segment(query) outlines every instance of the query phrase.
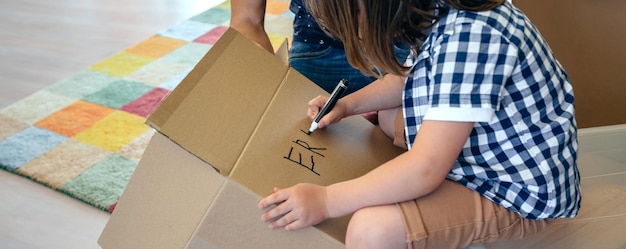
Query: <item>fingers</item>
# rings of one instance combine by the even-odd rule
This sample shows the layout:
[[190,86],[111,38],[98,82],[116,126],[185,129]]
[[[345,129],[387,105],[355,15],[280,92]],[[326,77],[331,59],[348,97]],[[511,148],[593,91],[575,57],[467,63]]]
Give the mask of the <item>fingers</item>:
[[[260,201],[257,208],[265,209],[273,205],[277,205],[264,213],[263,213],[261,218],[264,222],[270,222],[270,228],[274,228],[281,227],[287,224],[287,223],[280,225],[285,222],[285,218],[279,218],[290,212],[292,208],[285,201],[288,199],[289,195],[287,191],[281,191],[281,189],[277,187],[273,187],[273,193]],[[273,222],[269,221],[277,220]]]
[[[281,204],[269,210],[262,215],[261,218],[262,221],[266,222],[276,223],[283,216],[291,211],[291,209],[285,204]],[[276,220],[275,221],[271,222],[272,220]]]
[[307,226],[300,217],[301,215],[290,206],[284,202],[283,203],[271,209],[267,212],[262,215],[262,220],[268,223],[268,228],[273,229],[284,228],[285,230],[290,231],[296,230]]
[[327,99],[327,97],[325,96],[320,95],[308,102],[307,107],[308,105],[307,115],[311,120],[315,119],[315,118],[319,112],[321,110]]
[[284,202],[288,197],[288,195],[285,191],[281,192],[280,189],[275,187],[273,190],[274,193],[264,198],[259,202],[258,206],[260,209],[264,209],[272,205],[277,204]]
[[[340,99],[331,111],[329,111],[318,123],[318,128],[323,128],[331,124],[339,122],[345,114],[345,107]],[[308,102],[307,117],[312,120],[316,118],[320,111],[326,103],[328,96],[323,96],[321,95]]]
[[293,230],[317,224],[321,222],[329,216],[325,205],[326,201],[326,191],[324,187],[312,184],[301,183],[286,189],[282,189],[274,188],[273,193],[260,201],[258,207],[266,210],[261,216],[262,221],[268,223],[269,228],[274,229],[283,227],[287,230]]
[[261,200],[261,201],[258,205],[260,209],[264,209],[273,205],[277,206],[270,208],[267,212],[263,213],[261,217],[262,221],[267,222],[270,229],[275,229],[283,227],[287,226],[299,217],[292,212],[292,208],[288,202],[285,202],[288,197],[288,195],[284,193],[281,193],[279,188],[275,187],[273,190],[274,193],[267,197]]
[[288,231],[292,231],[303,228],[309,226],[309,225],[304,223],[301,219],[297,219],[297,220],[291,222],[287,225],[284,226],[284,229]]
[[286,230],[290,230],[289,228],[294,221],[297,221],[298,217],[293,211],[290,211],[273,221],[269,222],[268,223],[268,227],[271,229],[276,229],[284,227]]

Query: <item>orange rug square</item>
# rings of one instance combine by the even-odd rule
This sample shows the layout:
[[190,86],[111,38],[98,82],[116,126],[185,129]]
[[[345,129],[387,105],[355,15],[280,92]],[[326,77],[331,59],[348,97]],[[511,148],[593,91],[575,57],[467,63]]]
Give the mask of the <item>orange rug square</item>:
[[159,58],[173,51],[178,48],[188,43],[186,41],[155,35],[146,40],[131,47],[125,50],[126,52],[134,54],[148,57],[153,58]]
[[62,109],[39,121],[35,125],[55,132],[64,136],[72,137],[88,128],[101,119],[114,111],[113,109],[103,106],[80,100]]

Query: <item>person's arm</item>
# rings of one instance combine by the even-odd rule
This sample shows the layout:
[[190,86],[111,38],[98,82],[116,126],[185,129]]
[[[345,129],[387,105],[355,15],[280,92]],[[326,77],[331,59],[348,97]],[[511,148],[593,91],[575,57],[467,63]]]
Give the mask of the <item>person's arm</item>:
[[260,45],[269,52],[274,53],[274,50],[267,34],[264,28],[264,23],[266,4],[266,0],[231,0],[231,13],[230,26],[241,33],[248,38],[252,40]]
[[442,183],[457,159],[473,128],[474,122],[460,122],[428,120],[424,121],[410,150],[389,161],[365,175],[356,179],[331,185],[326,188],[327,197],[326,204],[328,212],[328,217],[339,217],[353,212],[364,207],[388,204],[419,198],[432,192]]
[[[361,89],[340,99],[332,110],[319,121],[318,128],[323,128],[328,125],[337,122],[343,118],[348,116],[370,112],[383,110],[400,107],[402,104],[402,93],[404,85],[405,77],[391,74],[384,75],[384,77],[373,82]],[[327,100],[328,96],[319,96],[308,103],[308,108],[307,115],[310,119],[314,119],[317,114]]]
[[277,206],[271,208],[263,214],[262,219],[267,222],[271,228],[278,228],[283,227],[287,230],[293,230],[317,224],[327,218],[340,217],[354,212],[365,207],[380,205],[386,205],[418,198],[428,194],[435,190],[445,178],[457,159],[463,146],[467,140],[474,124],[473,122],[458,122],[425,120],[423,123],[411,149],[375,169],[363,176],[347,181],[341,182],[325,187],[309,184],[299,184],[286,189],[275,189],[275,193],[261,200],[258,207],[264,209],[276,204]]

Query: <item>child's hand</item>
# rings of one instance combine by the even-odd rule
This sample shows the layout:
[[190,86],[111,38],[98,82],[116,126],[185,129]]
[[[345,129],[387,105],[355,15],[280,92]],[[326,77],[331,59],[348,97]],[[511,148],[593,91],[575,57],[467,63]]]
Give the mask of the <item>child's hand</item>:
[[274,188],[274,193],[261,200],[258,206],[261,209],[269,208],[262,216],[262,220],[268,223],[268,226],[272,229],[284,227],[284,229],[290,231],[318,224],[328,217],[328,213],[326,207],[326,189],[321,186],[306,183],[302,183],[286,189],[282,189]]
[[[331,111],[322,118],[318,124],[318,128],[324,128],[325,126],[339,122],[345,115],[346,112],[344,103],[340,99],[335,105]],[[321,95],[308,102],[308,106],[307,115],[311,120],[314,120],[328,99],[328,96],[323,96]]]

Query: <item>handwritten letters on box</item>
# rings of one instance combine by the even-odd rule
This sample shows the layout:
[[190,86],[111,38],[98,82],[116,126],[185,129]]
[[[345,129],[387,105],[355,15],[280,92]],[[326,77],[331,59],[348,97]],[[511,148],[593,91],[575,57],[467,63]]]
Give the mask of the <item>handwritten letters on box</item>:
[[[307,169],[313,173],[319,176],[320,174],[315,171],[315,165],[316,157],[325,157],[323,153],[326,151],[326,148],[316,147],[311,146],[308,142],[300,139],[296,139],[292,141],[292,145],[288,153],[284,158],[291,162],[303,167]],[[300,130],[305,134],[308,132]]]

